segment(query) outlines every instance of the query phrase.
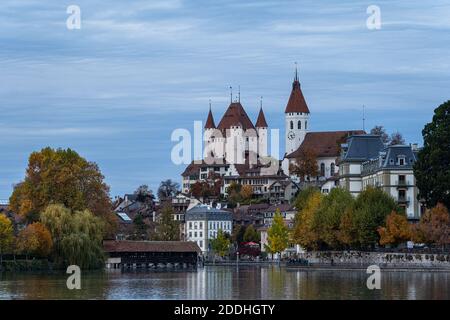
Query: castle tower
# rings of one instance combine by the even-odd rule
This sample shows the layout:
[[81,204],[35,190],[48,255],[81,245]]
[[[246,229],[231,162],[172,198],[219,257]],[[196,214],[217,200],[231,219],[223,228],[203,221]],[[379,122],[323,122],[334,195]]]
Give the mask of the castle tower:
[[268,155],[268,127],[262,107],[262,102],[261,104],[259,114],[256,123],[255,127],[256,127],[258,138],[258,153],[259,157],[264,157]]
[[295,73],[295,77],[292,85],[292,89],[285,111],[285,151],[287,155],[297,150],[302,143],[309,128],[309,120],[310,112],[303,95],[298,77],[297,67]]

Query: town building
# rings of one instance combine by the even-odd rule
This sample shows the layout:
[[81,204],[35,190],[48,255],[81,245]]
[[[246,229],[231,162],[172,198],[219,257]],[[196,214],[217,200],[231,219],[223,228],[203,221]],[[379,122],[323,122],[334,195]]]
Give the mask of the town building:
[[379,152],[384,148],[384,144],[380,136],[376,135],[362,134],[354,135],[349,137],[346,142],[341,145],[341,156],[339,160],[339,186],[349,191],[353,196],[357,196],[362,190],[362,180],[361,167],[363,163],[378,156]]
[[220,230],[231,235],[233,226],[232,224],[233,220],[232,213],[229,211],[222,210],[206,205],[197,205],[185,213],[185,229],[186,241],[195,241],[205,255],[206,254],[211,251],[210,240],[216,238],[219,230]]
[[417,158],[417,150],[415,146],[399,145],[393,145],[380,150],[377,156],[361,164],[362,191],[370,186],[380,188],[395,199],[400,207],[403,208],[409,220],[419,220],[421,215],[425,211],[425,206],[417,199],[418,191],[413,170],[413,166]]

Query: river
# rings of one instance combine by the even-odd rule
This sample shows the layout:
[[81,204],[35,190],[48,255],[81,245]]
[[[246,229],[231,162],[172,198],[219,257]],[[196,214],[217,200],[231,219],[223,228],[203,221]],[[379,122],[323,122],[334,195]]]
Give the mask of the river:
[[67,274],[54,274],[4,273],[0,274],[0,299],[172,299],[193,299],[197,300],[214,299],[226,300],[243,299],[399,299],[450,299],[450,272],[403,272],[381,271],[381,290],[369,290],[366,286],[367,274],[363,271],[299,270],[273,266],[208,266],[194,271],[128,271],[82,272],[81,290],[69,290],[66,286]]

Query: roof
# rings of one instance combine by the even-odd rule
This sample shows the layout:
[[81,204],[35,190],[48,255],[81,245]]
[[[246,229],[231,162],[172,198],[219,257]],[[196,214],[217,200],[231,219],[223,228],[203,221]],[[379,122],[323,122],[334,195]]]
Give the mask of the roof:
[[347,147],[343,154],[341,161],[366,161],[374,158],[378,156],[379,152],[385,148],[385,147],[380,135],[362,134],[364,135],[353,135],[347,139]]
[[300,87],[300,83],[297,77],[296,78],[293,83],[291,92],[285,111],[285,113],[310,113],[309,109],[307,105],[301,89]]
[[[406,170],[413,170],[413,165],[417,159],[416,153],[414,151],[411,146],[405,145],[392,145],[394,146],[389,146],[384,149],[380,151],[378,157],[370,160],[363,163],[363,173],[365,174],[385,169]],[[398,158],[403,157],[405,160],[403,165],[399,165]]]
[[173,241],[128,241],[108,240],[103,242],[103,247],[105,251],[109,253],[114,252],[195,252],[200,253],[201,251],[197,244],[193,242]]
[[233,126],[240,126],[243,130],[254,129],[255,128],[240,102],[232,102],[229,106],[222,118],[217,128],[220,130],[224,131],[231,128]]
[[255,126],[257,128],[266,128],[268,127],[262,107],[261,107],[259,112],[257,120]]
[[203,128],[208,129],[214,129],[216,128],[215,125],[211,109],[210,107],[209,111],[206,123],[205,122],[205,127]]
[[305,135],[305,139],[297,150],[286,156],[288,158],[296,158],[300,156],[300,154],[306,150],[311,150],[315,153],[316,157],[338,157],[340,154],[340,147],[341,143],[345,142],[345,139],[349,136],[357,134],[365,134],[365,132],[361,130],[350,130],[348,131],[340,131],[318,132],[310,132]]
[[274,205],[269,207],[268,209],[264,210],[264,212],[274,212],[278,209],[281,211],[279,212],[295,211],[295,209],[292,205],[288,204],[277,204],[279,205]]
[[210,206],[202,205],[197,205],[191,209],[186,212],[185,217],[185,221],[194,220],[223,220],[232,221],[232,213],[228,211],[217,209]]

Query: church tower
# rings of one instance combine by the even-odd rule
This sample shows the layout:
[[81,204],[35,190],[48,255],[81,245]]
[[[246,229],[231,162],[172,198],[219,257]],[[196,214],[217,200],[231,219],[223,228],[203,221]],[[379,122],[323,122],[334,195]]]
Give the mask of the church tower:
[[256,127],[258,138],[258,154],[260,157],[264,157],[268,156],[268,127],[262,107],[262,99],[260,109],[256,123],[255,127]]
[[295,77],[292,85],[292,89],[285,111],[285,151],[287,155],[297,150],[302,143],[308,130],[310,125],[309,120],[310,112],[303,95],[298,77],[297,67],[295,73]]

